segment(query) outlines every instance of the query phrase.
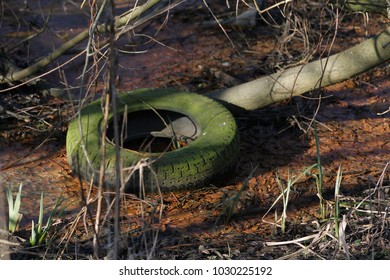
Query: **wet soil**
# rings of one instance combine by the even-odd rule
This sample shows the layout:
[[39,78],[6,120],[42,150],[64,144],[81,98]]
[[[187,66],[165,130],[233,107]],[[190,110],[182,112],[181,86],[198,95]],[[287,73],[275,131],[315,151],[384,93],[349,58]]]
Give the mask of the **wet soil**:
[[[384,186],[389,186],[389,169],[385,170],[390,155],[390,69],[387,63],[347,81],[298,97],[251,112],[236,115],[241,137],[240,157],[233,171],[219,183],[197,190],[151,196],[141,200],[132,195],[126,195],[122,202],[121,226],[123,234],[132,237],[124,250],[128,257],[144,258],[151,249],[138,239],[157,240],[153,257],[160,259],[224,259],[229,258],[252,259],[275,259],[297,251],[300,246],[271,246],[271,241],[292,240],[318,232],[321,221],[317,184],[318,168],[312,168],[307,174],[303,172],[318,161],[315,132],[316,127],[323,171],[323,195],[332,207],[337,171],[340,166],[343,173],[341,192],[344,196],[359,197],[376,186],[381,174],[385,172]],[[275,52],[281,30],[260,20],[250,29],[234,26],[226,26],[225,35],[218,26],[205,28],[201,23],[213,19],[207,9],[200,3],[185,5],[169,15],[169,20],[163,16],[144,26],[134,35],[124,37],[117,42],[120,47],[117,88],[124,91],[147,87],[172,87],[203,93],[248,81],[302,60],[300,39],[292,42],[287,51]],[[68,100],[43,94],[32,88],[0,93],[0,104],[3,110],[0,116],[0,188],[12,187],[15,191],[23,183],[22,210],[24,217],[20,228],[29,230],[32,219],[37,220],[41,191],[45,192],[44,206],[47,212],[52,209],[59,195],[66,197],[69,205],[63,215],[56,222],[57,235],[63,237],[76,225],[70,239],[79,244],[79,255],[90,256],[92,222],[87,218],[73,224],[83,205],[83,197],[97,195],[95,186],[88,194],[89,184],[72,176],[66,157],[65,142],[67,123],[75,116],[76,104]],[[83,12],[71,13],[76,7],[66,7],[53,14],[50,30],[7,54],[22,67],[51,50],[52,46],[59,44],[69,37],[83,29],[88,21]],[[345,15],[331,53],[347,48],[382,30],[388,22],[383,18],[373,15],[367,25],[361,15]],[[67,84],[70,88],[77,87],[84,59],[77,60],[44,77],[47,81]],[[298,179],[291,190],[287,216],[287,229],[284,234],[275,222],[282,214],[281,201],[273,205],[290,179]],[[20,42],[24,26],[19,31],[8,13],[6,26],[0,29],[3,44],[11,45]],[[217,15],[226,15],[225,1],[219,1],[211,7]],[[96,95],[100,95],[104,85],[99,81],[94,88]],[[390,251],[389,239],[385,239],[381,251]],[[355,253],[354,258],[367,258],[363,251]],[[35,18],[40,14],[31,7],[30,16]],[[69,54],[60,59],[58,63],[69,60],[73,55]],[[13,8],[20,16],[27,11]],[[0,200],[6,195],[1,191]],[[306,258],[318,258],[315,254]],[[91,203],[93,209],[97,203]]]

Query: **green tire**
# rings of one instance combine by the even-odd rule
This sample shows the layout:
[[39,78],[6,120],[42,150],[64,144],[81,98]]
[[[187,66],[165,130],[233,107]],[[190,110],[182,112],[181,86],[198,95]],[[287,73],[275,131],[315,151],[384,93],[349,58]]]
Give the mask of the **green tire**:
[[[125,187],[125,191],[139,194],[176,191],[187,189],[203,187],[226,174],[235,163],[239,152],[239,137],[235,119],[225,107],[210,98],[193,93],[167,89],[141,89],[119,95],[117,111],[121,120],[126,113],[129,117],[133,113],[144,111],[153,114],[159,111],[183,115],[195,124],[196,136],[191,142],[180,148],[171,151],[155,152],[150,152],[120,147],[120,158],[122,174],[121,179]],[[68,160],[73,173],[88,181],[93,180],[97,183],[100,176],[99,171],[103,160],[102,143],[103,117],[101,100],[96,100],[82,109],[80,116],[70,123],[67,134],[66,145]],[[106,146],[104,184],[108,187],[115,187],[116,151],[115,145],[107,137]],[[143,118],[132,120],[133,124],[143,124]],[[143,165],[138,163],[144,163],[143,168],[139,169],[133,167]],[[110,113],[109,122],[114,117]],[[152,120],[150,125],[154,125]]]

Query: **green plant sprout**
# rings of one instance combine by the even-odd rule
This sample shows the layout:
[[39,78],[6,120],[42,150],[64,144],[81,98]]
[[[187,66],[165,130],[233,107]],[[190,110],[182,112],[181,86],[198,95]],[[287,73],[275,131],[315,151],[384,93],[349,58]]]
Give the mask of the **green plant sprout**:
[[321,218],[324,220],[326,218],[326,214],[325,201],[323,197],[323,173],[321,160],[321,156],[319,142],[319,138],[318,136],[316,122],[313,123],[314,131],[316,148],[317,160],[318,176],[314,175],[313,175],[316,180],[317,190],[317,196],[319,197],[320,203],[320,212]]
[[21,203],[21,199],[22,183],[19,185],[19,189],[14,202],[11,188],[6,188],[6,192],[9,210],[9,223],[8,228],[9,232],[13,233],[17,231],[21,220],[23,215],[19,212]]
[[[290,177],[290,175],[288,175],[286,186],[279,178],[279,176],[277,176],[277,181],[280,187],[281,191],[281,193],[276,199],[267,211],[262,217],[263,221],[264,219],[268,214],[276,205],[280,199],[282,199],[283,207],[283,211],[281,219],[281,227],[282,233],[285,233],[285,225],[287,217],[287,209],[290,192],[292,187],[298,182],[305,176],[309,173],[310,174],[312,169],[316,167],[317,167],[317,163],[316,163],[307,168],[302,172],[293,180]],[[277,217],[277,213],[275,213],[275,217]],[[276,225],[279,221],[279,219],[276,223]]]
[[54,207],[49,216],[45,226],[43,228],[43,218],[44,214],[43,209],[43,202],[44,192],[41,193],[40,204],[40,208],[38,222],[37,226],[35,226],[33,219],[32,222],[31,235],[29,241],[31,246],[41,245],[45,239],[49,230],[51,229],[52,223],[53,218],[54,214],[59,214],[58,209],[64,201],[65,200],[63,196],[62,195],[58,198]]
[[335,193],[334,197],[335,201],[334,218],[335,226],[335,235],[338,239],[339,237],[339,225],[340,225],[339,221],[340,211],[340,190],[341,182],[342,178],[341,165],[340,165],[338,170],[336,179],[335,188]]
[[279,176],[277,176],[277,181],[279,186],[280,186],[283,203],[283,210],[281,218],[281,230],[282,234],[284,234],[286,229],[287,211],[288,204],[291,188],[293,186],[289,173],[288,174],[287,184],[285,188],[284,189],[284,185],[279,178]]

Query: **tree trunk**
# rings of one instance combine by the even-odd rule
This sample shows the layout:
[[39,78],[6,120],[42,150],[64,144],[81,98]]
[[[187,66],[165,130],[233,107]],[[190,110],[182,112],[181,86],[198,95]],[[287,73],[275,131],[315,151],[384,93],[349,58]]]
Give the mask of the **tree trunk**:
[[215,91],[207,94],[210,97],[217,100],[226,105],[229,109],[237,111],[237,109],[254,110],[268,105],[277,102],[329,85],[337,83],[350,78],[368,70],[390,59],[390,26],[387,29],[378,35],[344,51],[323,59],[312,62],[305,65],[295,67],[236,86],[227,89]]
[[[11,84],[18,81],[21,81],[34,74],[49,64],[81,42],[88,38],[90,34],[90,30],[86,29],[74,37],[63,44],[47,56],[41,59],[32,65],[22,70],[15,72],[12,71],[5,76],[0,76],[0,84]],[[128,24],[129,25],[128,30],[135,28],[130,24],[146,11],[161,1],[162,0],[150,0],[144,4],[133,9],[125,13],[116,19],[115,26],[117,28],[124,26]],[[96,25],[96,30],[102,33],[106,31],[106,24]],[[102,43],[103,46],[106,43]],[[150,17],[153,18],[154,16]]]
[[390,1],[388,0],[333,0],[329,1],[340,6],[347,9],[358,12],[362,12],[375,13],[380,14],[388,18],[390,18]]

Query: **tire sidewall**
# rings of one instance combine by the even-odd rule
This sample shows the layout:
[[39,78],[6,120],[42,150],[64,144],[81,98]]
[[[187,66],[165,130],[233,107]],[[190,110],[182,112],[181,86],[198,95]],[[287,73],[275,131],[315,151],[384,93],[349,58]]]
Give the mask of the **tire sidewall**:
[[[167,89],[142,89],[118,95],[118,114],[127,114],[143,110],[165,110],[180,113],[187,116],[196,123],[200,131],[199,137],[186,146],[176,150],[162,153],[150,153],[120,148],[121,165],[128,171],[122,173],[127,191],[137,192],[137,183],[141,172],[145,192],[157,192],[158,186],[162,192],[171,191],[200,186],[207,183],[214,177],[223,173],[235,161],[238,154],[238,135],[236,123],[232,115],[225,107],[209,98],[193,93]],[[101,100],[96,100],[81,110],[80,117],[70,124],[67,136],[67,147],[68,159],[73,172],[88,180],[93,179],[98,181],[100,165],[103,159],[102,147],[103,123],[103,118]],[[115,186],[115,167],[116,147],[110,142],[106,140],[105,181],[106,185],[110,187]],[[138,176],[131,176],[134,170],[129,167],[138,165],[143,168],[137,170]],[[111,112],[108,119],[112,118]],[[130,181],[128,177],[134,177]]]

